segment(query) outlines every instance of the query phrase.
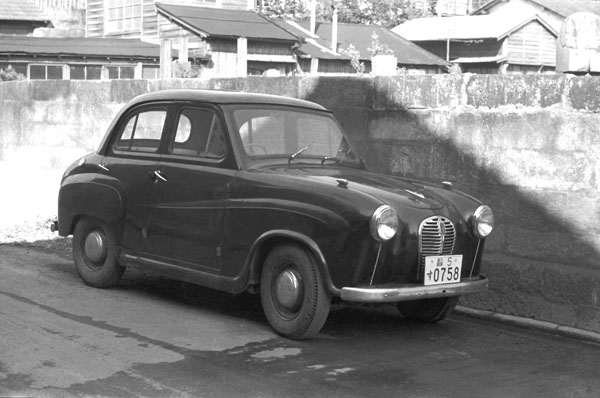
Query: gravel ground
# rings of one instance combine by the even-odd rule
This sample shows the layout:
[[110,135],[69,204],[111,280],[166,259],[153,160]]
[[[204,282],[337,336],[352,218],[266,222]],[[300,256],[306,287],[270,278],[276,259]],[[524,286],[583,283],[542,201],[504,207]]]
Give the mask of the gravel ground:
[[58,191],[63,169],[49,169],[33,164],[28,164],[27,158],[15,161],[9,162],[0,162],[0,173],[3,177],[3,188],[0,197],[0,245],[13,245],[61,250],[70,250],[71,244],[70,238],[63,238],[49,229],[51,221],[57,220],[57,203]]

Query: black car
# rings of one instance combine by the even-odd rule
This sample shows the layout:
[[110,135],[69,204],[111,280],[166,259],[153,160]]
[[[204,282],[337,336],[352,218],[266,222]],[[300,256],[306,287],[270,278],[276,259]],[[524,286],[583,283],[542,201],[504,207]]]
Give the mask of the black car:
[[116,116],[97,151],[82,158],[67,169],[61,182],[57,228],[61,236],[73,235],[73,255],[77,271],[87,285],[104,288],[117,284],[126,266],[139,266],[163,275],[235,294],[248,291],[260,293],[264,313],[276,333],[299,340],[317,334],[325,322],[333,301],[380,303],[394,303],[404,316],[427,322],[441,321],[454,307],[460,295],[485,290],[489,281],[479,273],[484,243],[493,228],[493,212],[474,198],[452,189],[452,183],[429,184],[369,172],[352,148],[332,114],[320,105],[303,100],[267,95],[197,90],[169,90],[140,95],[125,106]]

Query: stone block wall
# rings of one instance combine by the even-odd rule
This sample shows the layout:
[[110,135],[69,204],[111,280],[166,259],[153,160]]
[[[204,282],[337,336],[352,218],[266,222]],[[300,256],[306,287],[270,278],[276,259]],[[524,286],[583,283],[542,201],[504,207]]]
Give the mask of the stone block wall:
[[10,82],[0,84],[0,161],[13,164],[26,162],[45,168],[63,168],[81,154],[95,149],[112,117],[125,102],[141,93],[168,88],[203,88],[259,92],[303,98],[322,104],[334,112],[348,133],[354,146],[372,170],[431,181],[452,181],[455,187],[483,200],[493,208],[497,221],[496,229],[487,242],[483,271],[491,278],[489,292],[462,298],[462,305],[553,322],[565,325],[600,332],[600,111],[600,78],[559,75],[429,75],[389,77],[309,77],[247,78],[200,80],[85,82],[64,81],[44,82]]

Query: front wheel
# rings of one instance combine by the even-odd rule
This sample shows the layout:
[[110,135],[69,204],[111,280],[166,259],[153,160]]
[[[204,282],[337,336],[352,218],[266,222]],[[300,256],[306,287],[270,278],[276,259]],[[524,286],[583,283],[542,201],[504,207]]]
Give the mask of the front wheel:
[[264,312],[270,324],[277,333],[293,339],[304,339],[309,338],[317,334],[324,324],[329,313],[331,299],[324,286],[316,260],[311,252],[295,244],[286,244],[274,248],[267,257],[262,270],[260,286],[261,301]]
[[77,222],[73,236],[73,256],[77,272],[86,284],[94,287],[105,288],[116,285],[126,269],[117,262],[115,235],[113,228],[112,228],[102,221],[91,217],[84,217]]
[[444,319],[454,309],[458,302],[458,297],[442,297],[440,298],[436,298],[402,302],[398,302],[397,305],[398,310],[407,318],[428,323],[435,323]]

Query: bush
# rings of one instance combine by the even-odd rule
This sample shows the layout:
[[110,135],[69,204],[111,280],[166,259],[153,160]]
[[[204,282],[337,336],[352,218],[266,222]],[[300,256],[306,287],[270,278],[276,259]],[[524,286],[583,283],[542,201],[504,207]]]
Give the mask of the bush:
[[15,71],[13,67],[9,64],[6,70],[0,68],[0,81],[2,81],[24,80],[25,76]]

